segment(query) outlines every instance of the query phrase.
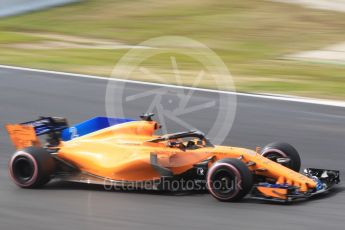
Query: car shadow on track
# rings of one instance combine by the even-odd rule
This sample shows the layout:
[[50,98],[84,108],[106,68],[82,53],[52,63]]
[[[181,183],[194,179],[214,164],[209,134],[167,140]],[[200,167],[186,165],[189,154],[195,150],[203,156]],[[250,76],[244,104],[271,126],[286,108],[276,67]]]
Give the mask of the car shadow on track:
[[[110,189],[106,189],[103,185],[89,184],[73,182],[58,181],[50,183],[41,189],[48,190],[79,190],[101,192],[111,192],[131,194],[143,194],[147,195],[170,196],[193,196],[208,195],[208,191],[204,190],[194,191],[159,191],[155,190],[135,189],[134,188],[128,189],[122,189],[116,188]],[[253,203],[271,205],[299,205],[311,202],[318,200],[328,199],[335,196],[339,195],[339,193],[345,192],[345,186],[337,186],[332,189],[328,192],[312,197],[308,199],[304,199],[296,200],[292,202],[279,202],[260,200],[252,199],[247,197],[235,203],[246,203],[248,204]]]
[[110,192],[127,193],[150,194],[155,195],[178,196],[187,196],[204,194],[208,194],[209,193],[205,190],[197,191],[166,191],[152,190],[133,188],[117,188],[107,189],[105,186],[101,185],[93,184],[89,184],[73,182],[57,181],[58,182],[53,182],[48,184],[41,189],[50,190],[82,190],[89,191]]

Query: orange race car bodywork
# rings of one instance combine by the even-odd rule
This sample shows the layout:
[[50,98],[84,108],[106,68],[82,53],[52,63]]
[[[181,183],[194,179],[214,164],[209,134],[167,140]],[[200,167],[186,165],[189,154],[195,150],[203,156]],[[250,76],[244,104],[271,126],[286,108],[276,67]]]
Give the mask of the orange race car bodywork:
[[[181,178],[184,174],[186,179],[191,178],[206,179],[208,170],[215,164],[223,159],[237,159],[243,162],[255,178],[261,178],[260,182],[255,183],[255,197],[283,201],[291,200],[289,193],[292,188],[297,189],[296,197],[300,197],[303,193],[306,196],[321,192],[316,190],[320,183],[312,176],[299,173],[279,163],[273,161],[252,150],[243,148],[223,146],[214,146],[198,132],[190,132],[159,136],[155,135],[155,131],[159,128],[159,124],[149,118],[139,121],[132,121],[110,126],[87,134],[67,141],[59,141],[57,145],[48,147],[54,158],[59,162],[70,166],[77,170],[66,177],[61,177],[66,180],[93,183],[107,183],[124,185],[133,182],[157,181],[163,178]],[[14,142],[18,147],[23,148],[23,143],[19,144],[13,131],[14,126],[10,124],[7,128]],[[337,174],[333,179],[333,183],[339,183],[339,175],[338,171],[331,171]],[[31,134],[31,145],[37,145],[38,140],[32,140]],[[33,129],[28,129],[29,134]],[[188,140],[183,139],[188,136]],[[266,185],[269,180],[269,186]],[[274,185],[283,185],[277,187]]]
[[289,181],[293,185],[300,185],[304,190],[316,187],[316,182],[277,163],[271,161],[257,153],[251,150],[240,148],[220,146],[208,147],[192,150],[184,150],[177,147],[167,147],[165,143],[154,143],[149,141],[155,138],[154,134],[156,122],[137,121],[111,127],[67,142],[62,142],[59,148],[58,156],[67,161],[72,163],[82,170],[96,175],[114,180],[139,181],[157,179],[161,178],[159,174],[151,165],[150,160],[151,154],[157,154],[158,160],[158,164],[163,167],[170,169],[175,176],[185,172],[196,164],[211,157],[214,157],[211,163],[224,158],[241,158],[244,163],[253,162],[257,163],[249,168],[254,171],[260,169],[270,169],[262,173],[268,176],[285,181]]

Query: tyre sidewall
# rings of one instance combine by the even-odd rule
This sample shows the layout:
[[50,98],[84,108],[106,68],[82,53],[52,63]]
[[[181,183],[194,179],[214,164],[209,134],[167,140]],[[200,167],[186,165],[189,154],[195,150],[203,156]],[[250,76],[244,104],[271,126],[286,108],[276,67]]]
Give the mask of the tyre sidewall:
[[[53,158],[45,149],[41,148],[33,147],[29,147],[18,151],[14,153],[9,162],[8,168],[10,176],[14,183],[23,188],[34,188],[39,187],[45,184],[49,181],[51,176],[55,171],[55,163]],[[33,172],[31,178],[27,181],[23,182],[17,178],[14,172],[13,163],[20,157],[24,157],[28,159],[31,163],[33,167]]]
[[299,172],[301,167],[301,161],[300,156],[297,150],[291,145],[287,143],[281,142],[275,142],[270,144],[269,144],[262,149],[261,154],[262,156],[266,156],[270,153],[278,153],[276,154],[283,156],[281,157],[286,157],[290,158],[290,165],[287,167],[297,172]]
[[[221,201],[237,201],[243,198],[251,189],[253,185],[253,178],[252,174],[246,165],[242,161],[235,159],[226,158],[218,161],[212,165],[208,172],[207,177],[207,185],[208,189],[212,196]],[[217,172],[217,170],[225,169],[235,176],[235,184],[234,188],[237,190],[227,197],[218,195],[214,190],[213,185],[214,181],[212,179],[213,174]]]

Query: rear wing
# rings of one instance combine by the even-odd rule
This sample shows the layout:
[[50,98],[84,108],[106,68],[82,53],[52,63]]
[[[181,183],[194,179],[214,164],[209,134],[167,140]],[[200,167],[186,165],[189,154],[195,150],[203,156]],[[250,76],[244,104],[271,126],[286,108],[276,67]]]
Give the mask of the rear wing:
[[59,145],[62,130],[68,128],[68,124],[66,118],[56,117],[40,117],[39,119],[32,121],[22,123],[18,124],[10,124],[4,125],[16,149],[20,149],[32,146],[42,146],[38,137],[43,135],[47,135],[47,145],[51,147]]
[[32,146],[42,146],[38,136],[46,135],[47,147],[54,147],[59,145],[60,141],[68,141],[111,126],[133,121],[133,119],[121,118],[100,117],[96,117],[82,122],[69,127],[66,119],[59,117],[40,117],[39,119],[18,124],[9,124],[5,125],[8,133],[16,149],[21,149]]

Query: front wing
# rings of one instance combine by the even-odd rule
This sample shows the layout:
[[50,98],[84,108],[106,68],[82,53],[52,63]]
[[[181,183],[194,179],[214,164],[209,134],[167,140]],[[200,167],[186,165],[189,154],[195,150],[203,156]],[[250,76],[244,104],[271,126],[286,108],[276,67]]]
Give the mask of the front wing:
[[322,194],[326,193],[336,184],[340,183],[340,174],[338,170],[319,169],[313,168],[308,168],[304,170],[305,175],[313,179],[317,182],[317,187],[313,190],[305,192],[301,192],[298,187],[285,184],[280,184],[260,183],[256,184],[253,189],[250,195],[251,198],[256,199],[262,200],[284,202],[288,202],[296,200],[306,199]]

